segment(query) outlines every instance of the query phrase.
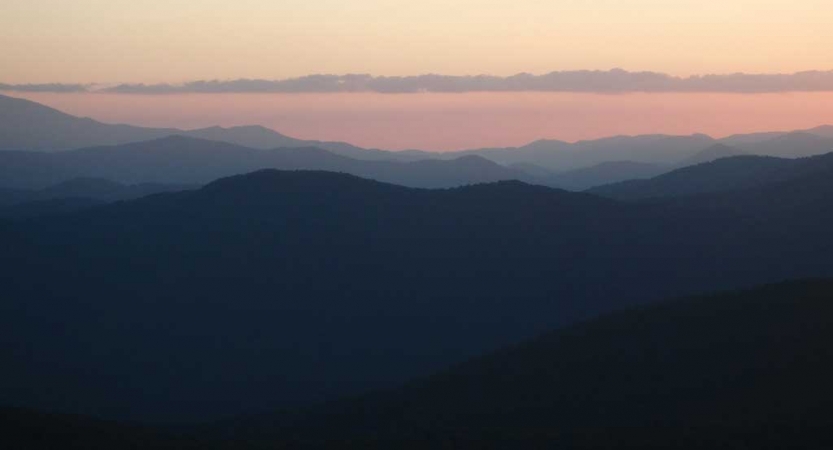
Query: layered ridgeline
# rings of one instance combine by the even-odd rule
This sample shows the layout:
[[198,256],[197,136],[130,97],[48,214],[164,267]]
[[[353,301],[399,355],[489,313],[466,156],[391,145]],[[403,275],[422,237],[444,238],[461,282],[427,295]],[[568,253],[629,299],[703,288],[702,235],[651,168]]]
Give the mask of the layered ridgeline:
[[833,152],[823,155],[792,159],[749,155],[723,158],[706,163],[685,167],[647,180],[630,180],[592,188],[590,192],[612,198],[632,200],[675,197],[752,189],[798,181],[815,176],[825,176],[833,171]]
[[349,156],[357,156],[363,159],[389,159],[389,153],[359,148],[345,143],[295,139],[261,126],[213,127],[191,130],[184,130],[173,128],[150,128],[119,124],[107,124],[87,118],[80,118],[28,100],[0,95],[0,150],[33,151],[43,151],[48,152],[98,146],[109,146],[157,139],[173,135],[220,141],[251,148],[266,149],[282,147],[318,147]]
[[179,430],[146,428],[73,416],[37,413],[19,409],[0,409],[0,439],[33,450],[59,448],[107,449],[112,448],[434,448],[608,448],[696,449],[707,448],[829,448],[833,415],[828,406],[833,399],[833,356],[829,344],[833,337],[833,281],[787,282],[746,291],[670,301],[657,306],[613,314],[563,329],[455,366],[434,375],[409,382],[401,387],[297,411],[244,417]]
[[204,184],[219,178],[269,168],[287,170],[323,170],[348,173],[372,179],[408,186],[438,188],[504,180],[518,179],[535,182],[539,180],[521,171],[505,167],[481,157],[471,155],[449,160],[427,160],[407,162],[358,160],[313,147],[295,148],[256,149],[223,142],[178,136],[114,146],[96,147],[53,153],[13,151],[0,152],[0,186],[21,189],[39,189],[80,177],[102,178],[127,184]]
[[[173,135],[224,142],[251,149],[300,148],[316,147],[338,155],[360,160],[411,161],[430,159],[455,159],[467,155],[478,156],[514,169],[542,184],[580,190],[595,186],[636,178],[647,178],[680,167],[734,155],[749,154],[791,158],[815,155],[833,151],[833,127],[825,126],[797,132],[779,132],[739,135],[717,140],[705,135],[676,136],[660,135],[622,136],[571,143],[554,140],[540,140],[520,147],[472,149],[457,152],[439,153],[416,150],[396,152],[361,148],[345,143],[295,139],[260,126],[250,126],[226,128],[214,127],[195,130],[182,130],[170,128],[147,128],[124,125],[111,125],[84,118],[78,118],[30,101],[0,95],[0,150],[32,151],[53,151],[91,147],[112,146],[158,139]],[[275,168],[271,166],[257,166],[249,170]],[[224,173],[216,176],[226,176],[234,173]],[[138,180],[134,182],[148,182],[153,180]],[[314,169],[327,169],[323,167],[308,167]]]
[[155,195],[61,216],[0,223],[0,262],[6,280],[0,287],[3,378],[0,403],[115,418],[162,420],[204,419],[297,406],[387,386],[601,312],[678,295],[811,276],[833,276],[833,203],[833,178],[829,173],[809,175],[781,185],[712,197],[709,202],[677,200],[670,203],[630,204],[515,182],[504,182],[444,190],[411,189],[334,173],[265,171],[216,181],[199,190]]

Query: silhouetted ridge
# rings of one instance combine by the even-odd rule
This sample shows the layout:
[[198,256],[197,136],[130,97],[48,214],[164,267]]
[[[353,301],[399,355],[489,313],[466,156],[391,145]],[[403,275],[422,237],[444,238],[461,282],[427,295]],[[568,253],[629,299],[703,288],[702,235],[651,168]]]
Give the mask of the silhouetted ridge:
[[153,427],[13,408],[0,408],[0,441],[31,450],[62,448],[106,449],[125,448],[263,449],[268,448],[375,448],[435,448],[452,443],[458,449],[541,448],[561,447],[587,449],[818,448],[828,447],[833,415],[827,406],[833,399],[833,354],[828,347],[833,335],[833,281],[820,279],[773,284],[748,290],[672,300],[656,305],[605,315],[454,365],[430,376],[418,378],[399,387],[276,414],[251,415],[186,427]]
[[507,445],[564,446],[571,448],[728,448],[739,445],[749,448],[802,447],[828,441],[826,430],[833,424],[833,414],[824,406],[833,399],[833,356],[828,347],[833,335],[833,281],[788,282],[743,292],[718,294],[666,303],[655,307],[614,314],[539,337],[534,340],[461,364],[434,376],[412,382],[402,388],[326,405],[297,415],[228,423],[243,437],[279,442],[298,448],[336,443],[360,445],[397,446],[416,439],[423,447],[453,441],[456,448],[503,448]]

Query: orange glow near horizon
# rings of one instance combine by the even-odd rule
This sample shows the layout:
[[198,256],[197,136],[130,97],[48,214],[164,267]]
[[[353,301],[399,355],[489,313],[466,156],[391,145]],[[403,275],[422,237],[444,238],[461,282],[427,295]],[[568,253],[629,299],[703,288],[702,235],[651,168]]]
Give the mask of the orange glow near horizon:
[[562,70],[622,68],[663,72],[679,76],[714,73],[792,73],[802,70],[833,70],[833,26],[833,3],[829,0],[563,0],[426,0],[406,2],[399,0],[235,0],[145,0],[141,2],[121,0],[4,0],[0,6],[0,83],[47,83],[180,82],[188,80],[250,78],[280,79],[319,73],[369,73],[375,75],[413,75],[432,73],[451,75],[541,73]]
[[690,134],[699,132],[718,137],[739,133],[803,129],[833,122],[833,93],[726,94],[638,93],[619,95],[529,92],[525,93],[405,94],[346,93],[342,94],[215,94],[147,95],[16,93],[11,95],[27,98],[75,115],[89,117],[106,122],[162,127],[196,128],[216,125],[227,126],[259,124],[296,138],[344,141],[365,147],[392,149],[414,148],[445,151],[479,147],[516,146],[544,138],[572,141],[624,134]]

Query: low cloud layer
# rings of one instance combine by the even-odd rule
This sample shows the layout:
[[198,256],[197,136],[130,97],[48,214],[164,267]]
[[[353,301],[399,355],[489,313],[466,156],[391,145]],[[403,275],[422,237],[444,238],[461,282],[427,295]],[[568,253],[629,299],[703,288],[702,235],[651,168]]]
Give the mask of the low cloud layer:
[[98,92],[128,94],[225,93],[325,93],[348,92],[405,93],[433,92],[452,93],[477,92],[575,92],[598,93],[655,92],[698,92],[755,93],[833,91],[833,71],[810,71],[791,74],[732,74],[677,77],[655,72],[631,72],[615,69],[608,71],[561,71],[542,75],[522,74],[505,77],[484,75],[472,76],[421,75],[417,76],[388,77],[359,74],[341,75],[314,75],[282,80],[265,80],[253,79],[194,81],[181,84],[123,84],[105,87],[78,84],[0,85],[0,90],[14,90],[32,92]]

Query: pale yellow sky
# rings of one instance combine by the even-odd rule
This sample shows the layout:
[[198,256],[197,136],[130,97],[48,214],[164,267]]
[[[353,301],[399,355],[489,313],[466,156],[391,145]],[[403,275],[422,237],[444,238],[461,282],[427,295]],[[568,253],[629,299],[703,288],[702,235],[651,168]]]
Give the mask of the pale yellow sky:
[[197,79],[284,78],[316,73],[370,73],[376,75],[412,75],[425,73],[510,75],[519,72],[543,73],[556,70],[624,68],[630,70],[650,70],[680,75],[741,72],[772,73],[833,69],[833,0],[415,0],[408,2],[397,0],[0,0],[0,83],[81,82],[178,82]]

